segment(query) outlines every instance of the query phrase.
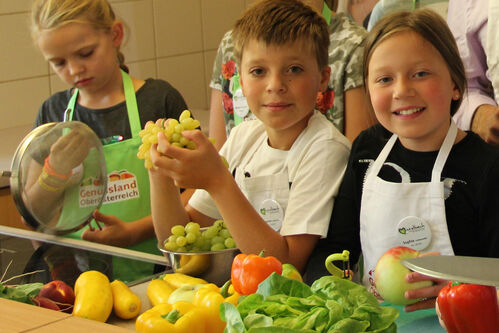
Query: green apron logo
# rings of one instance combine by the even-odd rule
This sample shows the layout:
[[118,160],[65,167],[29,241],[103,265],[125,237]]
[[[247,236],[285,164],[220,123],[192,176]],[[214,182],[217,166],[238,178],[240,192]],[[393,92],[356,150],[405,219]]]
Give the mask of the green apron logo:
[[136,176],[132,173],[126,170],[122,170],[118,172],[114,171],[108,174],[108,185],[107,192],[104,199],[103,205],[110,203],[114,203],[134,199],[139,197],[139,189],[138,189]]
[[102,197],[104,190],[99,179],[92,177],[87,178],[83,179],[79,186],[79,207],[82,208],[90,207],[94,206],[98,206]]

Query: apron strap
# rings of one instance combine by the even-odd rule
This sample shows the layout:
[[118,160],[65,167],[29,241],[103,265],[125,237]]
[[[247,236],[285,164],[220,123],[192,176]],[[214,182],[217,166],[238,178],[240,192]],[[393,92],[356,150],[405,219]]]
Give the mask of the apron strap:
[[[376,159],[371,167],[369,168],[368,173],[373,175],[375,177],[377,176],[380,170],[388,156],[398,137],[398,135],[394,134],[393,134]],[[366,175],[366,181],[367,179],[367,173]]]
[[[448,131],[437,156],[432,172],[431,182],[440,182],[441,173],[445,164],[445,163],[454,143],[455,139],[457,135],[457,127],[454,121],[451,120],[450,126]],[[378,156],[373,164],[368,171],[369,175],[373,174],[373,177],[376,177],[388,156],[398,137],[396,134],[393,134]],[[366,181],[368,178],[366,174]]]
[[121,70],[122,77],[124,88],[125,98],[127,109],[130,125],[132,137],[137,137],[141,129],[141,127],[136,98],[134,86],[132,81],[130,77],[125,71]]
[[70,121],[72,120],[78,94],[78,89],[75,89],[69,101],[66,109],[63,116],[63,122]]
[[[126,105],[132,137],[137,137],[141,129],[141,126],[136,97],[134,88],[133,83],[129,75],[125,71],[121,70],[122,79],[124,88],[125,99]],[[79,90],[75,89],[73,94],[69,101],[63,117],[63,121],[72,121],[74,112],[76,106],[76,102]]]
[[431,182],[440,182],[441,174],[446,161],[451,150],[453,146],[455,139],[457,135],[457,127],[454,121],[451,119],[450,127],[443,142],[436,159],[432,172],[432,177]]
[[324,0],[323,6],[322,13],[321,13],[323,17],[326,21],[328,25],[328,27],[331,21],[332,13],[331,9],[330,9],[325,1]]

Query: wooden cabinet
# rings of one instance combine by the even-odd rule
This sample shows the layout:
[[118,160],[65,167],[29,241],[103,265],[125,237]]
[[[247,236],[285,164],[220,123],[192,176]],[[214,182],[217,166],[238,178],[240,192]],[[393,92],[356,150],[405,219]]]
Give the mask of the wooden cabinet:
[[0,224],[5,226],[21,228],[27,230],[32,230],[27,227],[21,222],[21,216],[18,211],[11,195],[10,188],[6,187],[0,189]]

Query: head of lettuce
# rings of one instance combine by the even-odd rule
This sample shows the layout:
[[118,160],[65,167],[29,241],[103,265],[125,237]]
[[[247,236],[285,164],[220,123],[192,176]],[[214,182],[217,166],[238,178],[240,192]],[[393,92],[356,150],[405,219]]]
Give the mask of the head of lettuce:
[[307,332],[335,332],[348,333],[369,332],[386,333],[397,332],[395,321],[399,314],[398,310],[392,307],[381,306],[376,298],[372,295],[362,286],[349,281],[332,276],[326,276],[317,280],[310,286],[298,281],[286,278],[274,273],[259,285],[257,292],[243,298],[237,306],[227,303],[220,305],[220,314],[223,320],[227,322],[226,333],[239,333],[246,332],[250,333]]

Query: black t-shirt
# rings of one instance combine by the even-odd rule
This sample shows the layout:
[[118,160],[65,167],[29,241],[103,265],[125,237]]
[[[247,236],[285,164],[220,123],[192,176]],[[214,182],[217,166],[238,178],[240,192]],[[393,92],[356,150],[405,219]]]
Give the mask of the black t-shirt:
[[[147,79],[144,84],[136,93],[137,104],[139,112],[139,116],[142,129],[147,121],[154,121],[160,118],[173,118],[178,119],[182,111],[187,109],[186,103],[180,93],[166,81],[154,79]],[[127,139],[131,138],[131,131],[125,101],[109,108],[103,109],[89,109],[77,104],[73,113],[73,120],[80,121],[86,124],[96,133],[99,138],[106,138],[111,136],[120,135]],[[50,122],[58,122],[63,121],[63,116],[73,91],[74,90],[70,89],[56,93],[43,103],[36,119],[35,127]]]
[[[448,230],[454,253],[458,255],[489,257],[499,257],[499,149],[484,142],[479,136],[472,132],[467,132],[466,137],[454,145],[443,168],[441,178],[445,186],[445,207]],[[347,169],[336,199],[331,219],[327,238],[321,240],[310,258],[307,270],[307,280],[311,281],[327,273],[324,267],[324,260],[330,254],[349,250],[351,254],[350,259],[353,264],[357,262],[361,251],[360,236],[360,211],[363,183],[366,171],[370,164],[374,162],[392,134],[378,124],[360,134],[353,144]],[[409,176],[411,182],[431,182],[431,173],[438,151],[428,152],[419,152],[408,150],[397,140],[378,175],[384,180],[392,182],[401,182],[401,175]]]

